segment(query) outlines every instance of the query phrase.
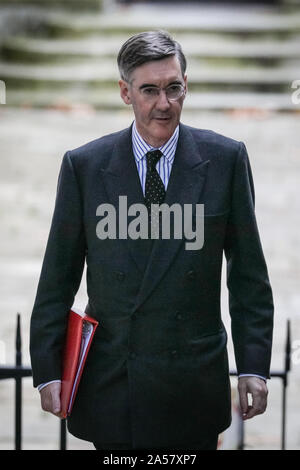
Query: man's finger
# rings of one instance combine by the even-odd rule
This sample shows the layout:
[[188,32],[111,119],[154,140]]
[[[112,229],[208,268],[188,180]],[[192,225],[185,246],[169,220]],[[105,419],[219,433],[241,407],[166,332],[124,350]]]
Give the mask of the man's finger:
[[[262,380],[253,377],[249,378],[239,379],[239,387],[240,403],[243,416],[243,419],[250,419],[255,416],[264,413],[266,409],[267,405],[267,399],[268,391],[266,385]],[[249,406],[247,394],[250,393],[252,398],[252,402],[251,406]],[[244,398],[247,397],[247,400]]]
[[241,383],[239,383],[239,395],[241,411],[243,416],[248,412],[249,404],[248,399],[247,388]]
[[60,398],[61,384],[59,383],[51,383],[41,390],[40,395],[41,393],[41,399],[42,409],[55,415],[56,416],[61,418],[61,405]]
[[249,419],[257,415],[262,414],[266,410],[267,402],[266,396],[259,393],[253,393],[252,396],[253,405],[251,411],[250,409],[248,414],[247,412],[247,419]]
[[52,396],[52,410],[53,414],[58,415],[60,412],[60,407],[61,409],[60,402],[60,398],[58,394],[57,393],[53,393]]

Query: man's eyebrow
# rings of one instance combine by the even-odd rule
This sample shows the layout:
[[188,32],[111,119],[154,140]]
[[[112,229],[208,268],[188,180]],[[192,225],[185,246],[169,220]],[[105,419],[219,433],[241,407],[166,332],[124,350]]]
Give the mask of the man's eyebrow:
[[151,84],[146,84],[148,83],[141,85],[139,88],[140,90],[147,87],[154,87],[158,88],[157,85]]
[[[140,90],[147,87],[151,87],[160,88],[156,85],[154,84],[150,84],[144,83],[146,84],[142,84],[139,88]],[[179,80],[173,80],[169,82],[167,86],[169,86],[175,84],[179,84],[183,85],[181,81]]]

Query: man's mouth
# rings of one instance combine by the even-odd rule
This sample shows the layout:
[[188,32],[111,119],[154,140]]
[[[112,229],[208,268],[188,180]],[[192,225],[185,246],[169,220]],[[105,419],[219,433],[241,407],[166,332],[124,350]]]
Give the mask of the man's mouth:
[[161,121],[168,121],[172,118],[170,116],[166,116],[164,117],[155,117],[154,119]]

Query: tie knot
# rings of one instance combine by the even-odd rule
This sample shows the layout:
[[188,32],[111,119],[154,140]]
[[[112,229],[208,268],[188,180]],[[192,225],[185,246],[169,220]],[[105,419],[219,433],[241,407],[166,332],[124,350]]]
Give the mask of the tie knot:
[[152,172],[154,170],[156,165],[158,161],[161,157],[162,156],[162,152],[159,150],[153,150],[155,151],[151,151],[147,152],[146,156],[147,162],[147,170],[149,170],[149,168]]

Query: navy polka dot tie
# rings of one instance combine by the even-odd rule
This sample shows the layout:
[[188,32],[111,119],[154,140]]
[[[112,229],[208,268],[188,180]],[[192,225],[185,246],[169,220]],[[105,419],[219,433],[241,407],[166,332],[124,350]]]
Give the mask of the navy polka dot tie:
[[155,217],[151,222],[151,204],[162,204],[164,200],[165,196],[165,188],[163,183],[155,167],[162,154],[160,150],[149,151],[146,155],[147,163],[147,170],[145,186],[145,204],[148,209],[150,222],[153,226],[154,223],[157,228],[158,221]]
[[151,210],[151,204],[160,204],[163,202],[165,195],[165,188],[163,183],[155,167],[162,154],[159,150],[155,150],[147,153],[146,155],[147,161],[147,170],[145,186],[145,203],[148,209]]

